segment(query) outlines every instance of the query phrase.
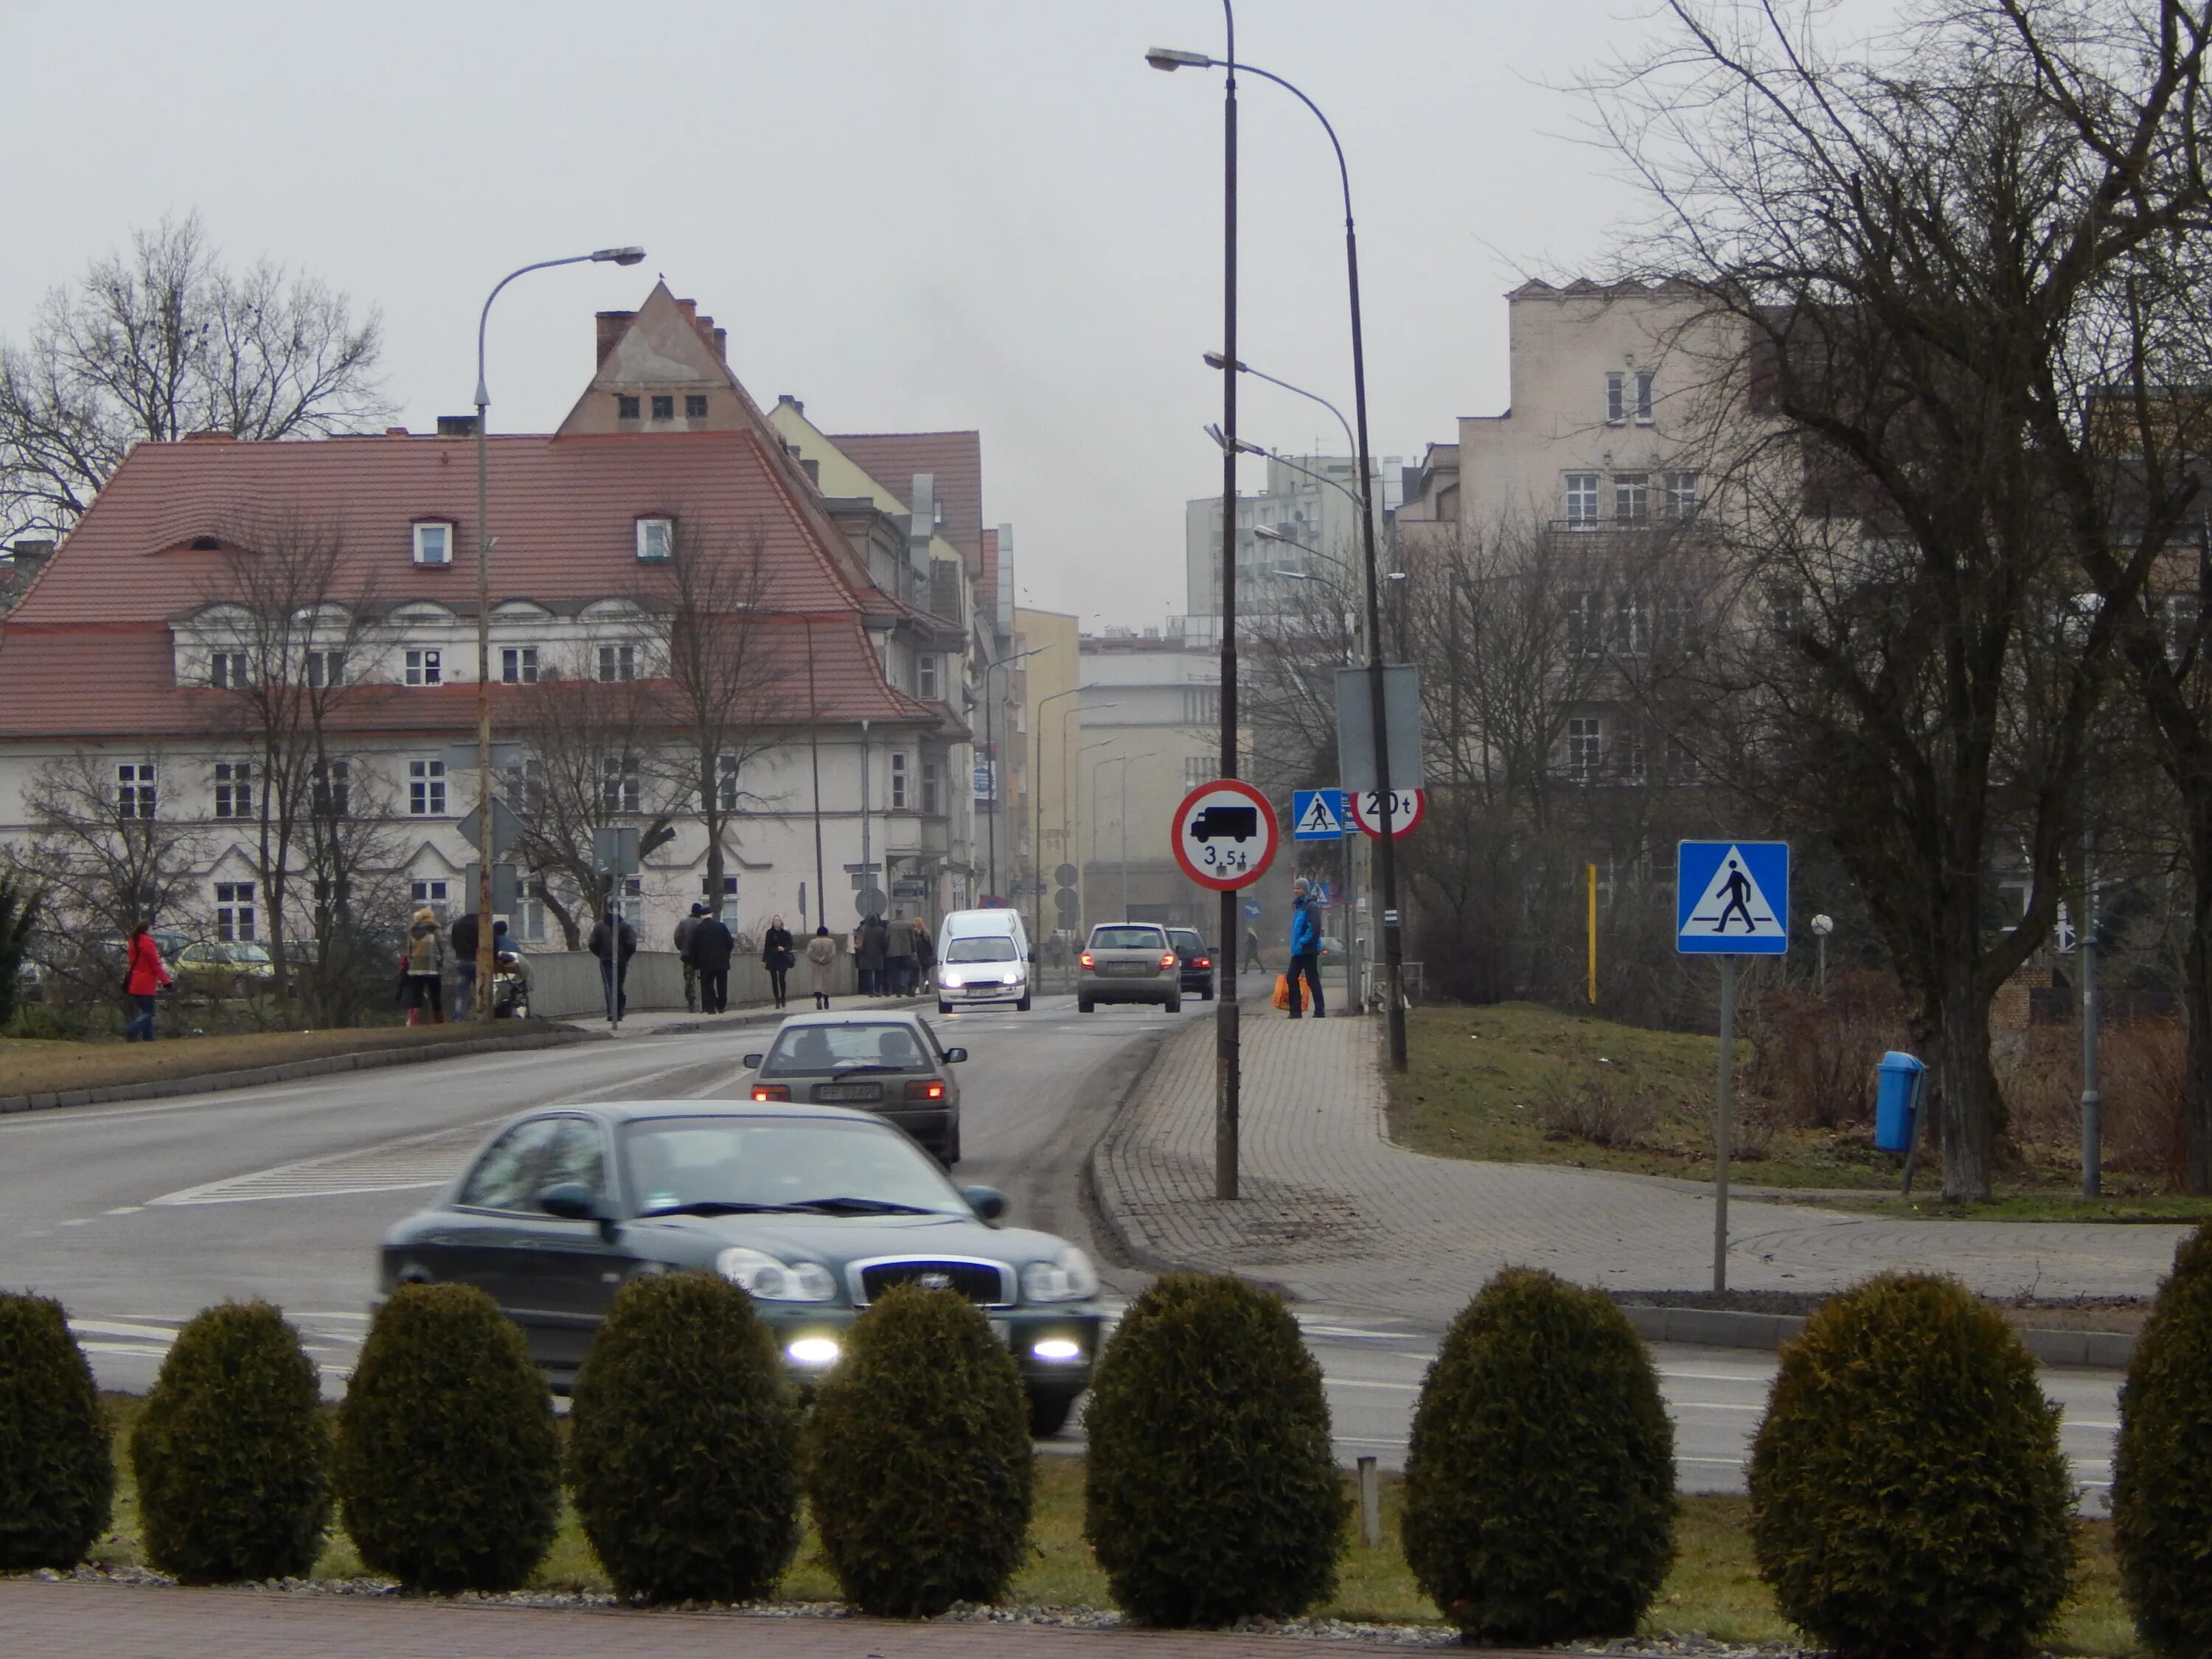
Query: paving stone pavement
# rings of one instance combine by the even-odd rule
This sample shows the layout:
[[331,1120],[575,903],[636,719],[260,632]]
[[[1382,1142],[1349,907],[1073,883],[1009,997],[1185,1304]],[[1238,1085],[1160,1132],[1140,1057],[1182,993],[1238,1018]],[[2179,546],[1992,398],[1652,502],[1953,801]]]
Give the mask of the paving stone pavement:
[[[1213,1200],[1214,1033],[1210,1021],[1176,1035],[1093,1157],[1094,1188],[1109,1223],[1150,1265],[1180,1264],[1273,1282],[1300,1301],[1437,1324],[1449,1321],[1490,1273],[1508,1263],[1546,1267],[1571,1280],[1623,1290],[1701,1290],[1711,1287],[1713,1213],[1711,1193],[1661,1179],[1540,1165],[1478,1163],[1425,1157],[1389,1141],[1378,1019],[1290,1020],[1261,1003],[1243,1011],[1241,1198]],[[2187,1229],[2151,1224],[1982,1223],[1867,1216],[1731,1197],[1728,1277],[1730,1288],[1826,1291],[1887,1268],[1948,1272],[1985,1296],[2057,1297],[2150,1293]]]

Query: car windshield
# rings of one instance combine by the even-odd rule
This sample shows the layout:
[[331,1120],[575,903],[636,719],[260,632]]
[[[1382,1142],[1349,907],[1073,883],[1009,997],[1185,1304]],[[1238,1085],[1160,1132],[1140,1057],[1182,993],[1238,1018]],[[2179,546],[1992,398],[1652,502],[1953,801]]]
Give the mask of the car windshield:
[[632,1207],[639,1214],[684,1212],[733,1213],[811,1210],[830,1213],[912,1212],[972,1217],[972,1210],[929,1158],[897,1132],[868,1121],[733,1116],[653,1118],[634,1121],[623,1129],[623,1163]]
[[1164,936],[1158,929],[1147,927],[1103,927],[1094,932],[1091,942],[1092,949],[1159,951],[1163,949]]
[[902,1073],[933,1070],[933,1058],[921,1035],[909,1024],[879,1021],[788,1026],[780,1032],[765,1057],[759,1074],[764,1078],[823,1075],[859,1070]]
[[949,963],[1011,962],[1018,958],[1012,937],[1001,935],[957,937],[948,943],[944,959]]

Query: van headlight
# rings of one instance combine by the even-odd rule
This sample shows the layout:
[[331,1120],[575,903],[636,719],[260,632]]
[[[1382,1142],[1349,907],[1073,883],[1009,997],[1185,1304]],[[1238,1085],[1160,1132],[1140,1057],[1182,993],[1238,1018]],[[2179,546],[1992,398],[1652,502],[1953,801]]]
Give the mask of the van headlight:
[[1083,1300],[1096,1295],[1099,1288],[1099,1278],[1086,1255],[1075,1246],[1066,1246],[1049,1261],[1031,1262],[1022,1270],[1021,1281],[1025,1299],[1038,1303],[1054,1303]]
[[836,1291],[833,1275],[821,1263],[805,1261],[787,1264],[767,1253],[745,1247],[731,1247],[716,1256],[716,1271],[759,1300],[821,1304],[833,1299]]

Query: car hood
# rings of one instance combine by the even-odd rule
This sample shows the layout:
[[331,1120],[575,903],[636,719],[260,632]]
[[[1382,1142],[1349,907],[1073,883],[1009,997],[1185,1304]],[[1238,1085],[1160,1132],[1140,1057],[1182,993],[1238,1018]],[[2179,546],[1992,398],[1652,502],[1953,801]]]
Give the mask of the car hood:
[[625,1224],[640,1243],[661,1231],[716,1249],[736,1244],[763,1250],[788,1261],[810,1260],[839,1269],[851,1261],[886,1255],[935,1255],[978,1257],[1021,1267],[1033,1261],[1051,1261],[1067,1242],[1048,1233],[1018,1228],[994,1228],[978,1220],[952,1215],[852,1217],[769,1214],[741,1214],[719,1217],[682,1216],[643,1219]]

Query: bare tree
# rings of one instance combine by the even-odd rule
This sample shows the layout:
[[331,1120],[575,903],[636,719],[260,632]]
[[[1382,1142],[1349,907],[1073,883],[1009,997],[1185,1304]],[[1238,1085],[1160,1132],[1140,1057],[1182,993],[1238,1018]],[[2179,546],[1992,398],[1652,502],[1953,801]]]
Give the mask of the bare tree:
[[391,410],[374,373],[381,350],[380,321],[374,308],[356,322],[347,295],[264,261],[240,273],[222,267],[196,213],[135,234],[131,250],[97,258],[76,283],[51,292],[25,345],[0,345],[0,536],[27,531],[64,532],[82,512],[135,441],[172,441],[196,429],[225,429],[252,440],[369,429],[381,424]]

